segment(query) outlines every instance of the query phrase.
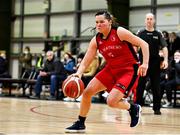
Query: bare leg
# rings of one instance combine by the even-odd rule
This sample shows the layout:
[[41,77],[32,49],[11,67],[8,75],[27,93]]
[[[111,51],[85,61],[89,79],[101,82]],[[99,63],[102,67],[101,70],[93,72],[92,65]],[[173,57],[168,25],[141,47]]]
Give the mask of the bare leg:
[[113,88],[109,94],[108,98],[107,99],[107,104],[111,107],[121,109],[129,110],[130,108],[130,103],[129,103],[126,101],[122,100],[122,99],[124,96],[124,94],[118,90],[114,88],[114,90]]
[[100,82],[100,81],[95,78],[93,78],[90,82],[86,88],[83,93],[80,107],[80,111],[79,115],[83,117],[86,117],[89,111],[91,105],[91,101],[92,97],[93,96],[97,93],[105,89],[107,88]]
[[107,100],[107,104],[111,107],[115,108],[128,110],[130,115],[131,119],[130,127],[134,127],[137,126],[140,120],[140,117],[141,113],[140,115],[141,110],[141,106],[136,104],[134,105],[135,104],[131,104],[126,101],[122,100],[124,96],[124,94],[118,90],[116,89],[112,89],[109,95]]

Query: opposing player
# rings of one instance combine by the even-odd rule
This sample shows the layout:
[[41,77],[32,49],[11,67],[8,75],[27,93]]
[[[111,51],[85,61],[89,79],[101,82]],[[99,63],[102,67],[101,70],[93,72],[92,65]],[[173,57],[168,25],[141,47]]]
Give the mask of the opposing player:
[[[145,76],[148,68],[149,52],[148,45],[146,42],[134,35],[129,31],[121,27],[113,27],[113,21],[112,17],[110,13],[106,11],[98,11],[95,16],[97,35],[90,41],[88,49],[77,71],[74,75],[75,76],[81,77],[83,73],[88,66],[96,55],[98,49],[103,56],[106,60],[107,64],[90,82],[84,91],[82,97],[78,119],[72,126],[66,128],[65,132],[85,132],[85,121],[91,105],[91,100],[92,96],[101,91],[106,90],[109,92],[109,96],[107,98],[107,104],[111,107],[121,109],[128,110],[131,117],[130,127],[135,127],[139,122],[140,114],[141,110],[141,106],[137,104],[131,104],[123,100],[123,98],[128,96],[132,89],[136,87],[138,76]],[[138,59],[132,45],[140,46],[142,50],[143,54],[143,61],[142,65],[138,66]]]

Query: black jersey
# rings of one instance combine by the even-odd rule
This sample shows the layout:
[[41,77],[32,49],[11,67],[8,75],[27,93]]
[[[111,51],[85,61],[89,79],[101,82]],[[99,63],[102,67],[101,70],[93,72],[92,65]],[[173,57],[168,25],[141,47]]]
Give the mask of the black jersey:
[[[167,44],[161,32],[157,30],[155,30],[151,32],[146,30],[147,29],[141,29],[143,30],[139,30],[137,33],[137,36],[144,40],[145,41],[149,44],[150,58],[150,59],[153,58],[159,58],[159,50],[165,47],[167,47]],[[140,54],[141,56],[142,51]]]

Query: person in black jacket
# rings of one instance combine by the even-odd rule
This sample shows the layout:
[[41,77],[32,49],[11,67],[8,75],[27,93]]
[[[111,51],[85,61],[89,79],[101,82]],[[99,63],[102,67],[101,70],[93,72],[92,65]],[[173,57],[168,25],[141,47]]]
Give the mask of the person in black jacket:
[[48,51],[46,54],[47,60],[45,62],[44,67],[39,73],[38,78],[37,76],[37,81],[35,85],[35,95],[31,96],[30,97],[30,98],[35,99],[40,99],[40,94],[42,90],[42,85],[43,81],[50,81],[50,97],[47,97],[48,100],[55,100],[55,92],[58,91],[59,86],[59,82],[64,80],[66,78],[66,74],[63,63],[59,60],[60,59],[55,58],[53,51]]
[[[137,90],[136,96],[137,95],[136,99],[136,103],[142,105],[144,104],[143,98],[143,94],[144,92],[146,82],[146,78],[149,77],[151,82],[151,87],[153,95],[153,107],[154,113],[155,115],[159,115],[161,114],[160,110],[161,104],[161,99],[160,80],[160,67],[163,69],[167,69],[168,65],[168,55],[167,44],[164,38],[163,37],[162,33],[154,28],[155,20],[154,15],[151,13],[147,13],[145,19],[145,23],[146,27],[138,31],[137,36],[138,36],[149,44],[150,57],[149,58],[149,65],[147,73],[145,77],[140,77],[139,80]],[[164,59],[163,59],[162,63],[161,61],[159,53],[160,49],[162,50]],[[142,54],[140,50],[139,56],[141,63],[142,61]]]
[[168,102],[164,105],[162,106],[164,107],[168,107],[172,106],[172,89],[176,89],[177,86],[180,85],[180,50],[176,50],[174,54],[174,58],[172,62],[172,69],[174,72],[174,76],[171,80],[167,81],[165,85],[165,89],[167,93],[166,96],[167,94],[167,100]]
[[6,57],[4,53],[1,53],[0,56],[0,78],[11,78],[11,76],[8,71],[8,63]]
[[[11,78],[11,76],[8,71],[8,63],[6,58],[5,53],[0,53],[0,78]],[[4,84],[0,82],[0,95],[2,92],[2,87],[6,86],[4,82]]]

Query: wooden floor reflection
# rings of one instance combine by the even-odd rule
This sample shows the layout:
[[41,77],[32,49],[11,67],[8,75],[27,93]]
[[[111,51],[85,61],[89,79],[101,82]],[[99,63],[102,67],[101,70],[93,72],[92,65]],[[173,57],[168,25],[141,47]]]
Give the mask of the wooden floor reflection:
[[[40,135],[47,134],[65,134],[64,131],[65,128],[70,125],[76,120],[79,109],[79,103],[75,102],[52,101],[38,100],[34,100],[15,98],[0,98],[0,134],[15,134],[19,135],[24,134],[32,134],[36,135],[36,134]],[[86,123],[87,130],[86,134],[180,134],[180,109],[169,108],[167,109],[163,108],[161,116],[154,115],[152,109],[149,107],[143,107],[141,122],[136,128],[129,128],[130,119],[129,115],[127,111],[118,110],[116,109],[112,109],[105,104],[93,104]]]

